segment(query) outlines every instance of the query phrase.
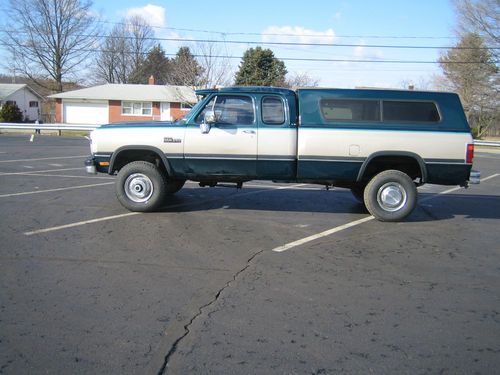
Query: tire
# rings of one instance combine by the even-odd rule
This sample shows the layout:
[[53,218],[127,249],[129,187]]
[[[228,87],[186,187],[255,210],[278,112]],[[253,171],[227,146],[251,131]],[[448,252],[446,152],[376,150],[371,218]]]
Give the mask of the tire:
[[412,212],[416,205],[417,199],[417,190],[415,184],[407,174],[397,170],[386,170],[374,176],[365,188],[364,197],[365,206],[372,215],[380,221],[393,222],[400,221],[406,217]]
[[138,212],[149,212],[158,209],[163,203],[166,193],[166,175],[157,167],[151,163],[143,161],[135,161],[125,165],[119,172],[115,183],[116,195],[120,203],[126,208],[131,211]]
[[354,186],[350,188],[351,192],[355,199],[364,205],[364,195],[365,185],[362,185],[358,186]]
[[187,180],[171,180],[167,179],[165,184],[166,194],[171,195],[172,195],[179,191],[184,185],[186,181]]

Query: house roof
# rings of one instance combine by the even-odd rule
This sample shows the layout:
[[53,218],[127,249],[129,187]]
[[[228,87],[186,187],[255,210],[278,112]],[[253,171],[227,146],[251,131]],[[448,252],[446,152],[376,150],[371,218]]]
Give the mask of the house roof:
[[37,96],[41,99],[43,99],[43,97],[26,84],[0,84],[0,100],[3,100],[18,91],[25,88],[32,92],[33,94]]
[[104,100],[119,100],[142,101],[171,102],[182,102],[195,103],[197,100],[195,93],[190,87],[182,86],[149,85],[133,84],[106,84],[78,90],[70,91],[49,96],[50,98],[71,99]]

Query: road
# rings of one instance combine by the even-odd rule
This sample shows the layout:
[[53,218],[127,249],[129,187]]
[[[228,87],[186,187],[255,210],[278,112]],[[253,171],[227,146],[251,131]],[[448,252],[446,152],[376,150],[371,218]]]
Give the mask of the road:
[[419,206],[404,223],[382,223],[372,219],[348,191],[301,184],[276,184],[260,181],[245,184],[242,190],[227,187],[203,188],[189,182],[160,212],[145,214],[130,213],[121,207],[114,196],[114,176],[85,176],[83,161],[90,150],[84,138],[37,136],[0,135],[0,374],[160,374],[277,374],[437,374],[493,374],[500,369],[500,152],[476,150],[475,169],[481,169],[483,182],[468,189],[428,185],[419,188]]

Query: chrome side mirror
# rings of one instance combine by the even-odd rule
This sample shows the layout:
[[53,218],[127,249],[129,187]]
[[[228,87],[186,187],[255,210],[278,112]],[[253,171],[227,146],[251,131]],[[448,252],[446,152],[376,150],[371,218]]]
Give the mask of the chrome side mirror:
[[200,125],[200,130],[202,134],[208,134],[211,128],[211,124],[214,124],[216,121],[216,115],[214,111],[207,111],[204,115],[204,120]]

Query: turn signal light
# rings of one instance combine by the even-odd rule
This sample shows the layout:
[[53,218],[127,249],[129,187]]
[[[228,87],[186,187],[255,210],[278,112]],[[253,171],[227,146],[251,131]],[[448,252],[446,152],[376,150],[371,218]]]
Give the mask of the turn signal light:
[[467,144],[466,161],[467,164],[471,164],[473,163],[474,153],[474,144]]
[[109,166],[110,163],[105,161],[103,161],[98,163],[100,164],[98,165],[103,166]]

